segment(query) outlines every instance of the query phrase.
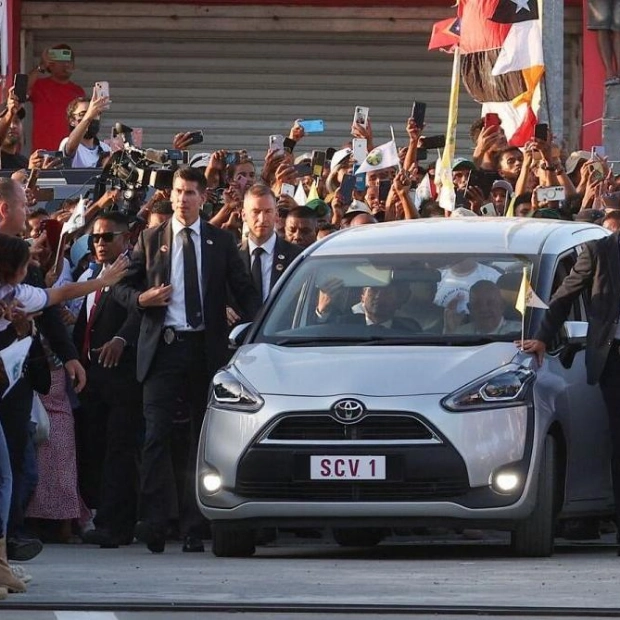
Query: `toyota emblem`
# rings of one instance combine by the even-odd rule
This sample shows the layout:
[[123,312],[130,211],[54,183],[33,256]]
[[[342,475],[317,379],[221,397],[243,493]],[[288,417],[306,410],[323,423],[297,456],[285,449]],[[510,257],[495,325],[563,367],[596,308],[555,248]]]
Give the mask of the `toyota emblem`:
[[365,412],[365,406],[360,401],[353,399],[344,399],[336,402],[333,406],[333,411],[337,420],[345,424],[352,424],[358,422],[363,416]]

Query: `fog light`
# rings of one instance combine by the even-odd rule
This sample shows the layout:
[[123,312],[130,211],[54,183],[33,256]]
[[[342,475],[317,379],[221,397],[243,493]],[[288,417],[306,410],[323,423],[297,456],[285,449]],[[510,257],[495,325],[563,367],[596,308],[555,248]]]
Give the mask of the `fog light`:
[[222,486],[222,481],[221,477],[218,473],[210,472],[203,475],[202,480],[202,484],[207,493],[213,494],[220,490]]
[[518,487],[520,483],[520,479],[519,475],[513,472],[501,472],[494,476],[494,485],[499,492],[508,493],[514,491]]

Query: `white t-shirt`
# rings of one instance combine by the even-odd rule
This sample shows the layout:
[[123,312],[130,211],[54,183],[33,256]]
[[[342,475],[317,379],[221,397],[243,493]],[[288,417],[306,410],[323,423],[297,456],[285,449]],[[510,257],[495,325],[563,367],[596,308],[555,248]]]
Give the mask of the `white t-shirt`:
[[[79,144],[73,157],[70,165],[74,168],[96,168],[102,151],[105,153],[110,153],[112,149],[106,144],[102,142],[92,148]],[[65,148],[68,141],[68,136],[60,142],[59,149],[67,157]]]
[[456,274],[449,268],[441,271],[441,280],[438,285],[434,303],[445,308],[457,295],[459,299],[456,310],[460,313],[468,313],[469,290],[478,280],[488,280],[494,282],[498,280],[500,273],[496,270],[483,264],[478,264],[476,268],[471,273],[464,275]]
[[[5,301],[15,300],[19,301],[22,306],[21,310],[27,314],[37,313],[48,305],[48,294],[46,290],[41,288],[35,287],[25,284],[20,284],[15,287],[11,285],[4,285],[0,286],[0,300]],[[9,326],[11,322],[4,318],[0,318],[0,331],[6,330]]]

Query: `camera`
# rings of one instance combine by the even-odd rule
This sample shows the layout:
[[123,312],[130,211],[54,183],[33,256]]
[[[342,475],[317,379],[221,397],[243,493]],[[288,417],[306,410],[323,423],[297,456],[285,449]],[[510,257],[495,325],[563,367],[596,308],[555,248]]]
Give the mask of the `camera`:
[[134,146],[132,137],[133,129],[118,122],[114,126],[113,135],[122,139],[123,149],[113,154],[99,177],[95,187],[94,197],[95,201],[105,193],[108,183],[115,179],[122,190],[123,200],[120,210],[127,215],[134,217],[145,200],[148,188],[161,189],[171,189],[174,172],[180,164],[185,163],[187,159],[187,152],[176,149],[157,150],[153,149],[144,149]]
[[565,200],[566,195],[565,192],[565,188],[562,186],[551,186],[549,187],[541,187],[536,190],[536,195],[539,202],[561,201]]

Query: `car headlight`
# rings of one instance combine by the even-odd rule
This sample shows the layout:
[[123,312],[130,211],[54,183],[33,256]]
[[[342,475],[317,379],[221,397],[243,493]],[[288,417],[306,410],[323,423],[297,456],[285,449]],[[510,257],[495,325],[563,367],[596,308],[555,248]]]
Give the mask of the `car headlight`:
[[529,392],[529,388],[535,377],[535,372],[514,364],[510,364],[494,371],[461,388],[444,398],[441,402],[442,406],[451,411],[463,411],[507,407],[513,407],[517,405],[526,403]]
[[220,408],[250,412],[258,411],[263,406],[264,402],[259,393],[243,378],[238,374],[229,368],[218,371],[212,380],[211,400],[216,406]]

